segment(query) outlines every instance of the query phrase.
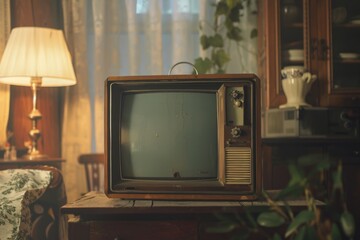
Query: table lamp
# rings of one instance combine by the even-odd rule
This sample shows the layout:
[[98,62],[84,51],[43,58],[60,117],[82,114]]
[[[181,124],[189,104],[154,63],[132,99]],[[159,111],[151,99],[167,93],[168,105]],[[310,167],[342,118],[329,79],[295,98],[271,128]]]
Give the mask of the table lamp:
[[37,27],[17,27],[12,30],[3,54],[0,64],[0,82],[6,84],[22,86],[30,86],[32,90],[32,110],[28,116],[32,123],[32,128],[29,133],[31,141],[28,153],[25,157],[31,160],[46,157],[38,149],[37,142],[41,135],[40,131],[37,127],[37,122],[43,117],[37,107],[37,92],[40,87],[53,87],[68,86],[76,84],[76,80],[70,54],[62,31],[56,29]]

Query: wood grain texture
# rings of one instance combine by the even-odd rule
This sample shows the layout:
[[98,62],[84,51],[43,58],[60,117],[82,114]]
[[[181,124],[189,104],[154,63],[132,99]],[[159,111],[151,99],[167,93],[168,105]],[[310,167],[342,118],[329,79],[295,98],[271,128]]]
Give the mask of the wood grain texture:
[[[197,230],[198,226],[196,221],[191,221],[189,220],[185,221],[173,220],[159,221],[153,220],[151,221],[106,221],[90,222],[90,229],[89,233],[90,237],[89,240],[106,239],[137,239],[160,240],[166,240],[170,239],[175,240],[181,240],[185,239],[190,240],[197,240]],[[73,238],[69,238],[70,240]]]
[[[213,233],[208,231],[210,227],[218,226],[219,220],[216,215],[226,217],[234,216],[235,212],[239,216],[243,214],[246,206],[247,214],[251,213],[255,214],[265,209],[268,205],[264,200],[256,201],[162,201],[146,201],[152,204],[148,204],[141,200],[129,200],[107,198],[104,193],[96,192],[89,192],[78,200],[72,203],[68,203],[61,208],[61,213],[73,215],[69,220],[69,240],[76,239],[154,239],[159,240],[166,239],[200,239],[204,240],[227,239],[233,239],[233,235],[237,230],[241,231],[241,227],[228,233]],[[292,208],[296,212],[303,210],[306,205],[304,199],[290,200],[288,203]],[[248,239],[264,239],[255,234]],[[269,192],[271,197],[275,192]],[[318,200],[316,204],[321,204]],[[136,203],[140,201],[141,205]]]

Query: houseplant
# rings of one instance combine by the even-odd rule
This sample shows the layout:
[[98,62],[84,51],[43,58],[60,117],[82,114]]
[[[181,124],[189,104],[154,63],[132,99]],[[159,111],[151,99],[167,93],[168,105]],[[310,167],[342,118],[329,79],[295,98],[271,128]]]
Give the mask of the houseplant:
[[[262,212],[254,214],[245,209],[245,217],[241,216],[231,217],[220,216],[220,220],[219,225],[208,230],[214,232],[230,232],[236,229],[242,229],[234,234],[233,239],[246,239],[250,236],[256,235],[266,239],[280,240],[281,239],[331,239],[335,240],[340,239],[353,239],[355,232],[355,223],[352,215],[347,208],[342,180],[342,167],[341,162],[336,162],[323,156],[315,155],[306,155],[289,163],[289,172],[291,177],[288,185],[272,198],[266,191],[263,195],[268,204]],[[303,199],[305,203],[305,208],[295,210],[289,203],[293,199]],[[328,180],[326,176],[331,176]],[[317,201],[318,198],[323,201]]]
[[[251,4],[252,0],[220,0],[213,4],[214,8],[214,24],[200,23],[200,32],[201,30],[200,42],[202,49],[208,52],[209,57],[202,57],[196,58],[194,64],[199,73],[219,73],[217,74],[225,73],[227,64],[230,60],[230,44],[233,43],[237,48],[241,48],[240,44],[243,40],[243,32],[240,26],[241,19],[243,10]],[[250,37],[253,38],[257,37],[257,29],[255,28],[250,31]],[[210,32],[210,34],[206,34],[205,32]],[[256,12],[252,13],[256,15]]]

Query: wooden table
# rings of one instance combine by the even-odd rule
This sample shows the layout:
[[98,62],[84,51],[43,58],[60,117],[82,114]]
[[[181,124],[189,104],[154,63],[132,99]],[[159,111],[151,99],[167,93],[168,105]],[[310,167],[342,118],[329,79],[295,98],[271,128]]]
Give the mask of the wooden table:
[[[92,240],[101,239],[152,239],[156,240],[199,239],[205,240],[216,239],[228,239],[229,234],[210,233],[206,230],[217,223],[218,219],[215,214],[230,215],[234,216],[234,213],[244,213],[245,206],[253,212],[257,212],[267,209],[267,203],[263,201],[233,201],[229,202],[219,201],[167,201],[110,199],[105,194],[91,191],[75,202],[67,204],[61,208],[61,213],[70,215],[68,223],[68,234],[69,240],[76,239],[88,239]],[[303,208],[305,204],[303,200],[298,200],[289,202],[294,207]]]
[[65,160],[61,158],[54,158],[48,157],[50,158],[47,158],[31,160],[19,158],[15,160],[8,160],[0,159],[0,170],[11,169],[18,168],[22,168],[27,166],[44,165],[52,166],[57,168],[61,171],[61,165]]

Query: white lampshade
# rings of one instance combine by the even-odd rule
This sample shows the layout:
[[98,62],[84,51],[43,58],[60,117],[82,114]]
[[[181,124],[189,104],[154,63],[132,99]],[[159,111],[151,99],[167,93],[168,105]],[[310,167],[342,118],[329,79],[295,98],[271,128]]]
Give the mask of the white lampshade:
[[40,87],[48,87],[67,86],[76,84],[76,80],[70,54],[62,31],[55,29],[35,27],[19,27],[13,29],[9,38],[0,63],[0,82],[11,85],[30,86],[32,78],[36,77],[42,80]]

